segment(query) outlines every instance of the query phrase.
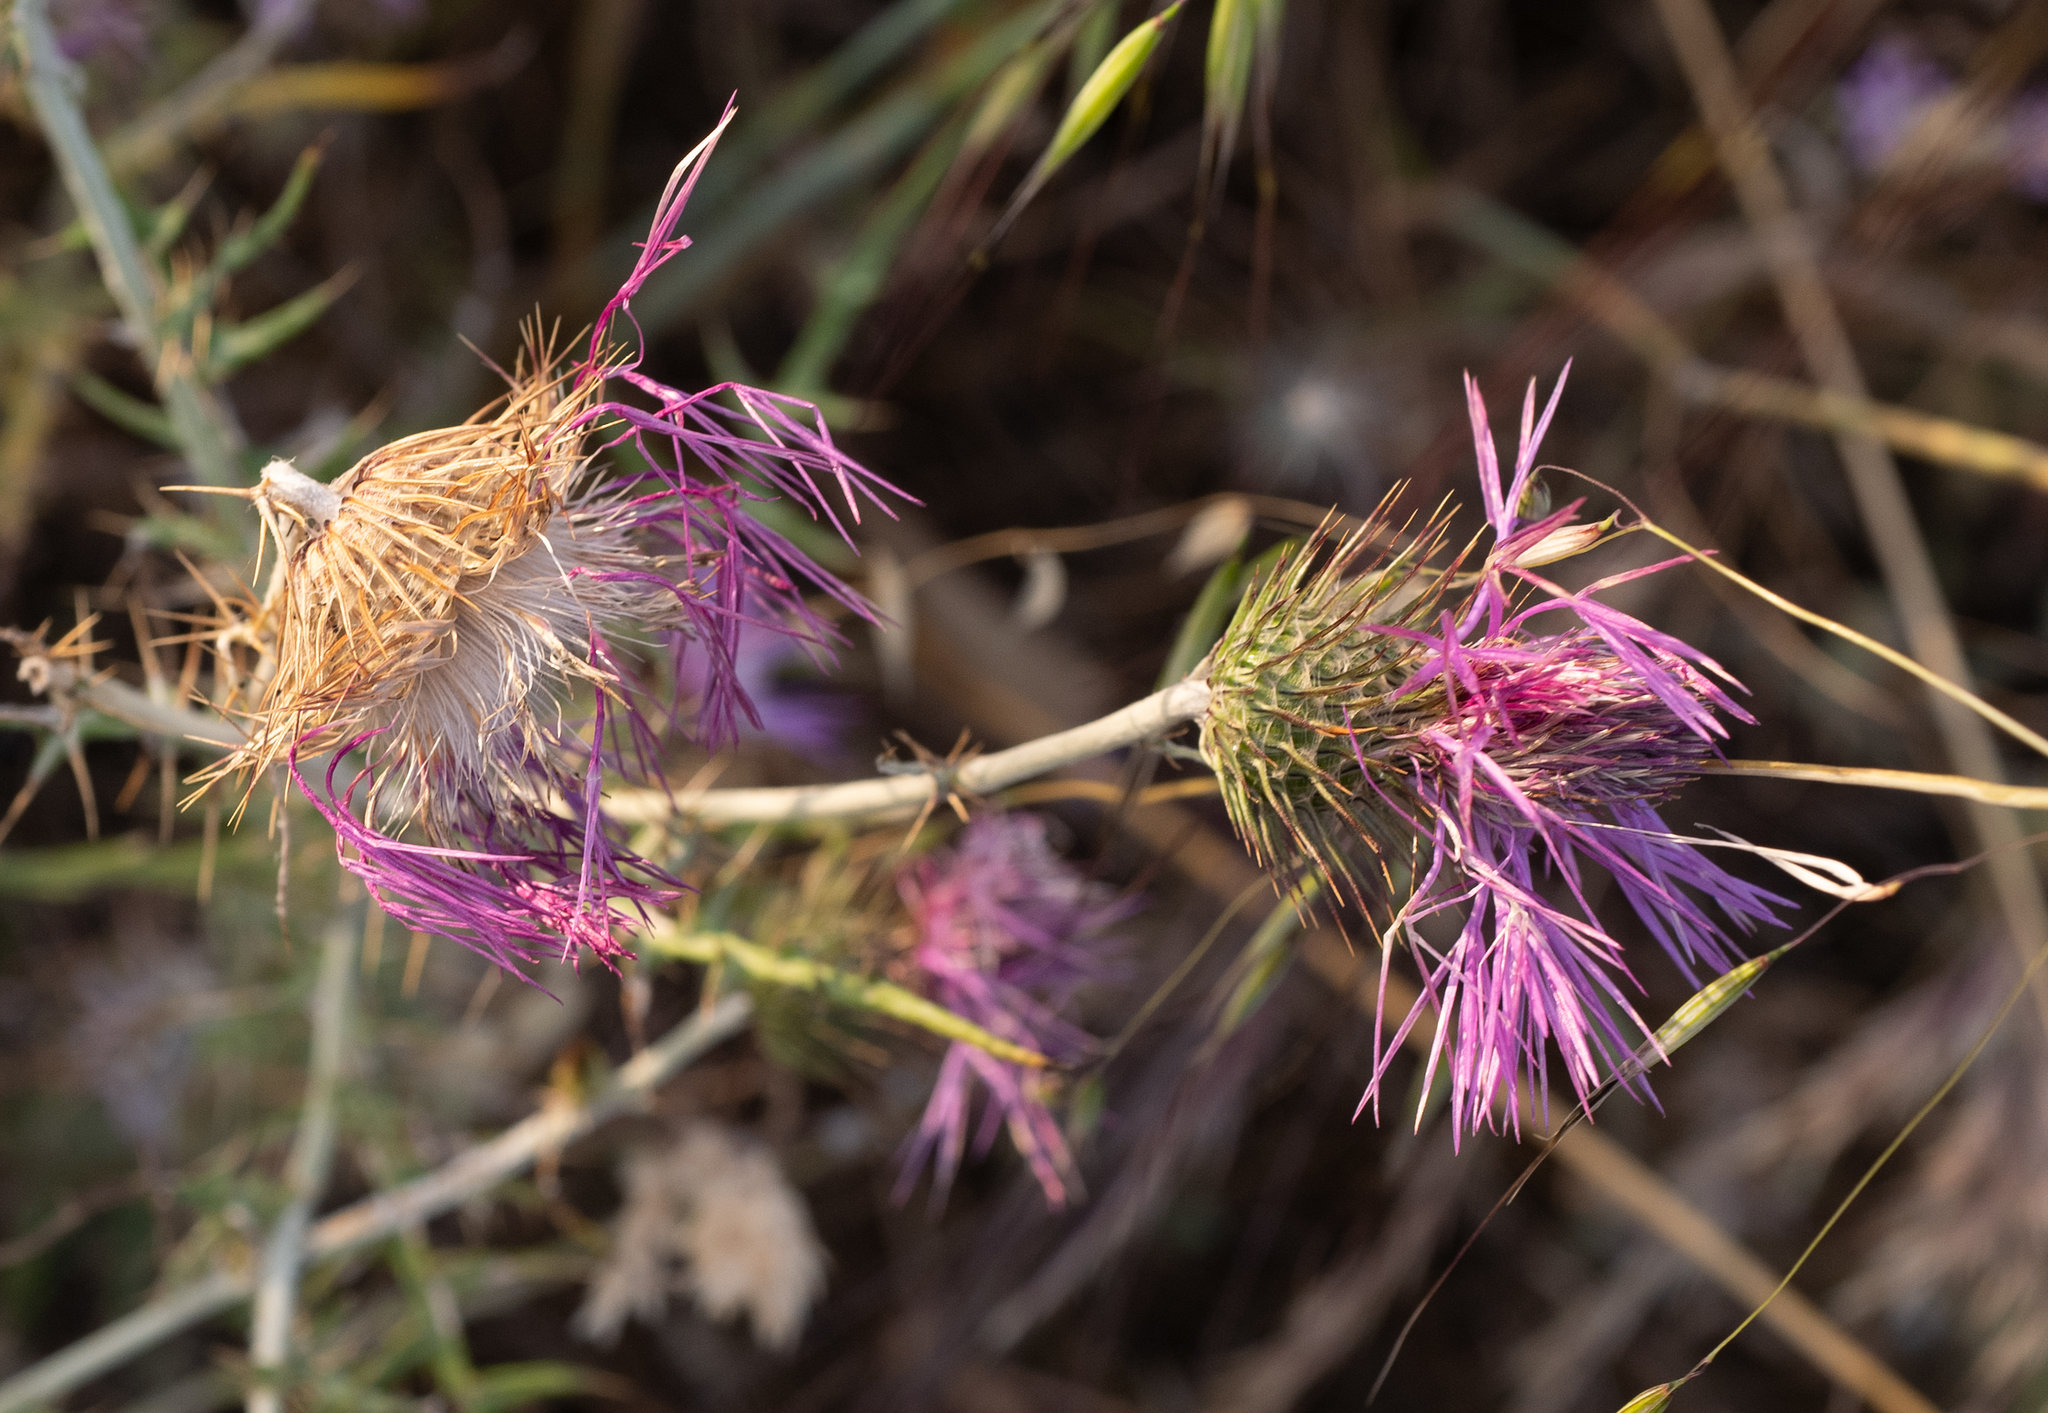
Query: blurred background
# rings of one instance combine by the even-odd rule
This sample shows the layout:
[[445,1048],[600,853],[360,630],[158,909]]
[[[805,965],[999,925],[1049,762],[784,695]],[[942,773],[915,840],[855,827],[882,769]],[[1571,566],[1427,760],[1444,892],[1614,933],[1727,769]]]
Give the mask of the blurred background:
[[[52,0],[92,129],[171,289],[205,278],[216,383],[250,448],[330,474],[392,436],[460,421],[494,395],[529,314],[583,328],[624,275],[669,171],[737,95],[738,112],[681,224],[693,240],[634,304],[652,370],[684,388],[733,377],[817,399],[842,443],[917,502],[835,564],[894,617],[890,633],[853,632],[831,671],[765,648],[751,667],[769,708],[719,784],[863,775],[897,730],[942,755],[964,731],[993,748],[1087,719],[1152,690],[1211,563],[1345,511],[1474,499],[1460,370],[1473,372],[1503,424],[1528,378],[1571,378],[1545,449],[1791,599],[1916,655],[1951,641],[1991,702],[2048,730],[2048,238],[2048,4],[1803,0],[1715,5],[1713,44],[1671,20],[1699,6],[1490,0],[1189,0],[1097,134],[1012,207],[1075,93],[1148,7],[1088,0]],[[944,1205],[893,1201],[898,1149],[929,1093],[937,1049],[763,994],[760,1025],[680,1074],[652,1105],[429,1225],[310,1274],[290,1407],[1270,1410],[1359,1407],[1404,1318],[1532,1151],[1408,1123],[1416,1101],[1352,1122],[1374,1049],[1342,939],[1314,928],[1274,950],[1269,908],[1213,799],[1125,809],[1116,767],[1032,797],[1077,867],[1146,901],[1082,1020],[1118,1046],[1063,1096],[1087,1196],[1054,1212],[1005,1140],[967,1167]],[[0,1370],[24,1366],[216,1263],[246,1261],[274,1211],[305,1077],[306,1005],[323,928],[365,924],[310,813],[283,843],[196,810],[133,731],[78,729],[12,682],[0,744],[0,1047]],[[1596,1174],[1551,1164],[1488,1227],[1416,1325],[1380,1408],[1602,1410],[1687,1369],[1750,1308],[1643,1214],[1680,1199],[1779,1272],[1984,1029],[2043,930],[2039,881],[2010,853],[2002,869],[1925,881],[1831,923],[1656,1079],[1658,1106],[1610,1105],[1597,1126],[1661,1183],[1633,1208]],[[97,611],[98,667],[145,681],[133,607],[194,608],[179,557],[242,553],[153,489],[189,479],[97,276],[16,64],[0,78],[0,621],[57,635]],[[1798,1285],[1871,1356],[1946,1409],[2048,1408],[2048,1101],[2041,1016],[2026,1003],[1823,1244]],[[427,1169],[543,1104],[567,1102],[698,1004],[693,967],[551,973],[558,999],[510,984],[465,951],[369,926],[327,1207]],[[1629,586],[1615,601],[1714,654],[1752,693],[1731,756],[1984,773],[1912,680],[1687,566]],[[1716,778],[1669,813],[1848,862],[1871,880],[2005,838],[1953,801],[1815,784]],[[806,842],[736,831],[691,859],[720,888],[747,874],[754,924],[799,947],[830,919],[890,934],[895,828]],[[631,1284],[620,1250],[708,1241],[662,1203],[720,1182],[775,1194],[787,1229],[737,1298]],[[240,1403],[244,1315],[231,1311],[112,1368],[66,1406],[195,1411]],[[1770,1329],[1752,1330],[1679,1403],[1700,1412],[1883,1408]],[[1768,143],[1740,187],[1707,93],[1755,117]],[[1646,951],[1644,1015],[1665,1015],[1688,988]],[[1806,305],[1784,299],[1786,238],[1810,251]],[[1630,542],[1577,571],[1582,578],[1656,557]],[[212,256],[252,228],[263,237],[231,272]],[[175,680],[182,651],[152,649],[149,672]]]

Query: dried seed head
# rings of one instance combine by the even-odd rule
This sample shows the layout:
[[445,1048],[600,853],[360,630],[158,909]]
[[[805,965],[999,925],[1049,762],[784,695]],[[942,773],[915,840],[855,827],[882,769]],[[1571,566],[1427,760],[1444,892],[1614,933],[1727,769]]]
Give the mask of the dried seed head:
[[[586,949],[608,962],[624,953],[615,906],[631,913],[675,898],[679,885],[610,839],[598,803],[606,771],[657,777],[654,717],[681,718],[715,744],[732,738],[738,718],[760,721],[737,673],[742,625],[786,633],[822,653],[836,635],[806,596],[820,594],[855,616],[872,616],[866,603],[746,512],[746,502],[778,498],[843,530],[830,488],[853,519],[892,489],[838,452],[812,404],[731,383],[687,394],[642,372],[638,353],[609,343],[611,328],[653,271],[688,245],[674,226],[724,123],[676,168],[634,270],[603,311],[581,356],[569,356],[534,329],[500,399],[460,426],[411,435],[373,453],[327,487],[276,461],[250,494],[279,555],[261,602],[227,609],[221,671],[249,733],[247,743],[200,779],[255,778],[281,763],[336,830],[343,860],[402,923],[455,938],[508,966]],[[644,470],[602,470],[598,454],[630,441]],[[309,780],[299,762],[324,751],[333,759]],[[694,704],[680,686],[686,677],[702,685]],[[354,775],[335,778],[349,756],[360,757]]]
[[615,520],[616,497],[589,483],[585,421],[602,384],[597,378],[571,383],[558,355],[535,339],[499,405],[457,427],[420,433],[380,448],[327,487],[280,461],[266,467],[256,499],[282,556],[267,604],[275,635],[273,668],[253,711],[250,741],[220,769],[255,772],[297,753],[332,749],[365,732],[378,733],[377,753],[395,771],[378,780],[384,809],[416,816],[439,834],[461,833],[463,794],[508,795],[536,804],[555,781],[535,777],[527,762],[546,751],[577,683],[606,684],[589,648],[593,635],[627,622],[656,630],[680,626],[672,589],[603,575],[638,563],[635,548]]

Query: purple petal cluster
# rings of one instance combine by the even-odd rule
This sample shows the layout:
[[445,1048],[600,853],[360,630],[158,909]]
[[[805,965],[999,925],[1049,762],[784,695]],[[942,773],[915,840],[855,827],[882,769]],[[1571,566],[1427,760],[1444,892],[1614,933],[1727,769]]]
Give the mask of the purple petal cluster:
[[[1495,540],[1466,599],[1428,628],[1387,624],[1374,630],[1413,643],[1412,671],[1387,702],[1419,715],[1394,741],[1352,734],[1360,775],[1429,847],[1413,891],[1395,922],[1417,959],[1438,1026],[1427,1075],[1447,1061],[1456,1133],[1493,1125],[1500,1114],[1519,1132],[1522,1077],[1532,1076],[1543,1099],[1546,1045],[1556,1043],[1574,1091],[1583,1099],[1650,1032],[1620,984],[1630,976],[1623,949],[1591,907],[1585,865],[1603,868],[1660,946],[1695,983],[1740,958],[1732,933],[1775,921],[1784,900],[1733,877],[1668,828],[1655,805],[1695,774],[1726,732],[1716,713],[1751,720],[1728,694],[1734,680],[1702,652],[1601,601],[1600,592],[1668,566],[1654,564],[1569,593],[1528,567],[1546,545],[1573,541],[1577,503],[1538,518],[1526,517],[1540,445],[1565,379],[1537,419],[1533,382],[1524,401],[1516,463],[1504,475],[1478,388],[1466,379],[1485,510]],[[1374,1078],[1359,1108],[1376,1104],[1391,1054],[1424,1009],[1418,1006],[1376,1057]]]
[[[1081,985],[1102,975],[1106,931],[1133,912],[1139,901],[1084,877],[1050,847],[1043,818],[1027,814],[998,814],[976,817],[954,846],[920,861],[903,873],[898,883],[916,929],[911,961],[931,999],[1001,1037],[1059,1061],[1087,1055],[1093,1039],[1063,1015]],[[976,1154],[984,1153],[1005,1126],[1053,1206],[1063,1206],[1073,1192],[1075,1171],[1071,1153],[1047,1103],[1044,1073],[996,1057],[964,1041],[948,1048],[922,1121],[906,1146],[896,1197],[904,1201],[927,1162],[932,1165],[934,1201],[944,1200],[966,1151],[977,1086],[987,1092],[974,1142]]]
[[[849,525],[860,523],[862,501],[888,512],[884,496],[902,493],[837,449],[818,407],[800,398],[727,381],[693,393],[679,390],[645,372],[630,303],[659,268],[691,243],[676,230],[694,185],[735,111],[730,106],[717,128],[674,170],[632,271],[600,312],[575,380],[631,390],[596,401],[584,418],[605,451],[629,444],[649,470],[630,496],[604,486],[608,518],[669,559],[669,564],[640,572],[666,587],[673,583],[693,630],[674,639],[680,653],[693,647],[707,658],[696,726],[711,744],[731,744],[742,719],[758,728],[762,720],[741,679],[738,662],[742,632],[747,625],[825,646],[839,637],[806,600],[806,592],[820,593],[856,617],[872,621],[875,613],[863,598],[746,510],[749,503],[779,498],[826,522],[851,546]],[[622,317],[635,328],[635,346],[623,355],[614,351],[615,324]]]

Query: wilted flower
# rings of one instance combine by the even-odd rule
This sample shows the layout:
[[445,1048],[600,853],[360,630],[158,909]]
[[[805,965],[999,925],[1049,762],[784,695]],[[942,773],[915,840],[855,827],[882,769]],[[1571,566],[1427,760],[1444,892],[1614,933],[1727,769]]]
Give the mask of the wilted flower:
[[[1625,956],[1589,904],[1582,864],[1599,864],[1686,976],[1724,969],[1738,957],[1728,930],[1772,921],[1778,898],[1732,877],[1667,828],[1656,808],[1714,755],[1721,711],[1748,721],[1722,685],[1734,682],[1706,655],[1600,601],[1600,592],[1666,566],[1641,568],[1568,593],[1531,567],[1571,536],[1578,504],[1532,514],[1536,449],[1556,407],[1557,391],[1537,421],[1532,384],[1524,404],[1518,457],[1504,479],[1477,386],[1466,380],[1492,547],[1473,574],[1431,563],[1448,529],[1442,513],[1404,536],[1380,519],[1332,549],[1320,538],[1284,561],[1244,603],[1216,649],[1202,743],[1236,826],[1269,867],[1319,870],[1343,897],[1368,901],[1354,861],[1361,843],[1391,869],[1408,863],[1413,883],[1384,940],[1406,937],[1439,1020],[1428,1073],[1448,1055],[1456,1132],[1490,1123],[1497,1103],[1519,1127],[1518,1083],[1525,1070],[1542,1080],[1545,1042],[1554,1040],[1582,1098],[1651,1032],[1624,996]],[[1376,1049],[1374,1078],[1361,1107],[1376,1100],[1391,1052]],[[1456,937],[1443,942],[1443,916],[1455,917]]]
[[[273,461],[253,496],[282,557],[264,598],[228,633],[268,649],[248,691],[247,742],[212,773],[250,775],[281,763],[337,831],[344,861],[402,923],[459,940],[507,967],[585,948],[607,962],[622,954],[613,907],[643,908],[674,896],[674,883],[608,838],[598,808],[605,771],[656,779],[654,717],[680,709],[677,672],[698,657],[696,727],[713,744],[730,741],[740,719],[758,720],[735,666],[745,625],[826,644],[833,632],[803,597],[809,587],[866,616],[866,603],[748,513],[748,501],[782,496],[845,532],[833,493],[853,520],[888,487],[839,452],[812,404],[732,383],[685,394],[642,372],[638,349],[616,344],[614,325],[653,272],[689,244],[674,228],[724,122],[673,173],[634,271],[603,310],[580,356],[569,357],[535,331],[502,399],[461,426],[409,436],[374,452],[330,486]],[[601,474],[596,454],[628,443],[634,466]],[[668,659],[665,674],[639,673],[631,660],[643,651]],[[324,770],[302,771],[305,757],[333,751]]]
[[733,1131],[712,1123],[697,1123],[665,1151],[636,1155],[624,1165],[625,1202],[615,1227],[611,1251],[593,1278],[574,1324],[582,1335],[604,1345],[614,1342],[628,1318],[659,1319],[671,1293],[689,1293],[708,1317],[721,1320],[746,1313],[758,1344],[781,1351],[793,1347],[825,1282],[825,1255],[804,1200],[770,1152]]
[[[1088,1053],[1093,1040],[1061,1014],[1082,984],[1102,974],[1103,933],[1134,910],[1138,901],[1085,878],[1051,849],[1042,817],[1013,814],[977,816],[956,845],[907,869],[899,884],[917,932],[911,959],[933,999],[998,1036],[1056,1059],[1075,1059]],[[907,1145],[896,1196],[905,1200],[927,1160],[934,1164],[934,1199],[949,1190],[965,1151],[977,1080],[989,1092],[974,1147],[984,1153],[1004,1126],[1054,1207],[1065,1204],[1075,1177],[1072,1156],[1046,1101],[1044,1073],[996,1057],[964,1041],[949,1046],[920,1126]]]

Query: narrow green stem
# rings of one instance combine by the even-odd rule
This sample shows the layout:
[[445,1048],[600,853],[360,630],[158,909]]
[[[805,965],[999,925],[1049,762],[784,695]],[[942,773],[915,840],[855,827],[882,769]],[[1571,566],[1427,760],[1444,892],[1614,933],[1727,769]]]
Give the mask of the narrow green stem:
[[299,1277],[313,1212],[326,1187],[336,1140],[338,1086],[345,1062],[358,939],[362,928],[362,910],[348,909],[330,925],[323,943],[319,971],[309,1006],[312,1032],[306,1091],[286,1172],[287,1205],[277,1218],[262,1256],[249,1340],[252,1369],[256,1377],[245,1404],[249,1413],[282,1413],[285,1398],[278,1377],[287,1359]]
[[164,337],[158,317],[159,287],[138,243],[128,211],[120,199],[79,107],[80,74],[57,47],[45,0],[16,0],[12,17],[27,97],[93,248],[105,285],[115,302],[132,343],[149,370],[184,455],[203,484],[227,486],[241,483],[238,452],[242,438],[227,409],[199,377],[189,349]]

